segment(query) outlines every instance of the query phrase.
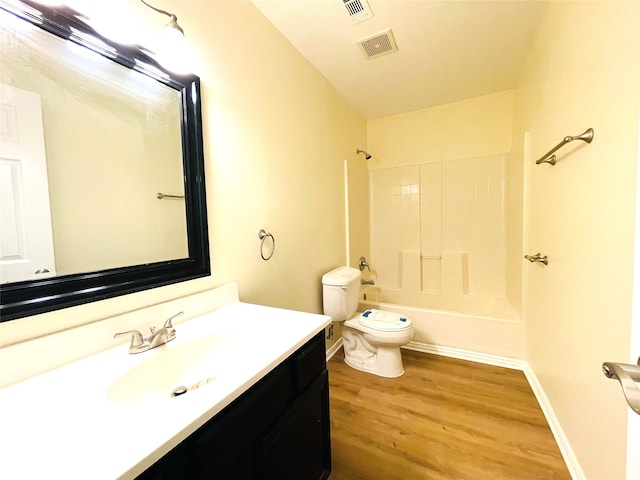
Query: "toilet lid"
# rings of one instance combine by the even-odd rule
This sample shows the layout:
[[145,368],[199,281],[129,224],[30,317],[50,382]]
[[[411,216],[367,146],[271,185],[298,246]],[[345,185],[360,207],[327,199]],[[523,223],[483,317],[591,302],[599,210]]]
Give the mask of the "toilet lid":
[[324,285],[335,286],[347,286],[358,280],[362,273],[357,269],[350,267],[338,267],[326,273],[322,277],[322,282]]
[[373,308],[362,313],[358,318],[358,322],[362,325],[369,328],[381,331],[396,331],[408,329],[412,326],[412,321],[406,317],[397,313],[381,311]]

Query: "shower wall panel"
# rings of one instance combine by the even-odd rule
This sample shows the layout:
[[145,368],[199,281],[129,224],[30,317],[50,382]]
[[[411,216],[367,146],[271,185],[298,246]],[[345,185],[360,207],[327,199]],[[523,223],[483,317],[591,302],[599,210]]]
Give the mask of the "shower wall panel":
[[389,168],[371,171],[371,245],[372,259],[375,258],[375,268],[377,275],[377,284],[397,289],[401,283],[402,273],[400,269],[402,252],[420,252],[420,167],[416,166]]
[[465,253],[469,268],[463,273],[468,283],[468,294],[475,295],[500,297],[505,295],[505,238],[504,215],[504,156],[493,156],[489,157],[456,160],[443,163],[443,217],[442,240],[445,250]]
[[503,155],[487,157],[454,160],[402,167],[384,168],[371,171],[371,262],[376,274],[376,284],[381,288],[402,291],[407,301],[415,291],[415,304],[422,304],[426,293],[431,299],[435,294],[454,305],[464,295],[504,298],[505,292],[504,159]]
[[421,246],[420,254],[422,290],[433,293],[440,293],[442,286],[442,163],[420,164],[420,224]]

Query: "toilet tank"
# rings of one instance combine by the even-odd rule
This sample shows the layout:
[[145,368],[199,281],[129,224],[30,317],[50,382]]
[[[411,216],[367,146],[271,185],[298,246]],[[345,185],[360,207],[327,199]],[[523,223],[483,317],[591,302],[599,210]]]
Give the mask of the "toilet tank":
[[323,310],[325,315],[330,315],[333,321],[343,321],[353,317],[357,309],[359,296],[361,272],[357,269],[349,267],[338,267],[323,275],[322,279],[323,287]]

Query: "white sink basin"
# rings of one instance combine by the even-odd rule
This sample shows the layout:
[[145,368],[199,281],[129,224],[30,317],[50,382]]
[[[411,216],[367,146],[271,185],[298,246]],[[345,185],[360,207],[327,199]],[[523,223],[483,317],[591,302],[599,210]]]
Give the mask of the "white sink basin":
[[169,343],[163,346],[135,355],[149,355],[149,357],[122,375],[109,386],[106,399],[112,404],[119,406],[127,406],[154,398],[173,398],[172,392],[178,387],[187,387],[187,396],[198,388],[215,388],[216,379],[220,378],[223,372],[229,372],[230,358],[233,353],[232,347],[237,334],[225,333],[218,333],[178,344]]
[[[135,478],[210,419],[229,405],[330,322],[330,317],[239,302],[235,283],[180,299],[173,300],[74,329],[1,349],[0,360],[22,361],[25,355],[51,349],[56,363],[47,366],[45,361],[33,364],[33,376],[0,389],[0,403],[6,415],[0,417],[1,432],[0,437],[0,478],[23,480],[52,478],[106,480]],[[176,324],[177,336],[173,341],[152,350],[134,355],[128,354],[126,338],[113,347],[112,333],[148,324],[150,318],[166,318],[165,313],[184,310],[187,320]],[[211,382],[175,398],[170,393],[180,384],[188,387],[212,377]],[[85,342],[96,342],[95,353],[75,360],[77,344],[84,349]],[[69,355],[59,354],[61,340],[63,346],[70,349]],[[109,451],[98,447],[109,440]],[[210,306],[212,311],[197,314]],[[0,361],[0,368],[11,363]],[[70,450],[75,457],[69,462]],[[136,428],[144,430],[139,436]]]

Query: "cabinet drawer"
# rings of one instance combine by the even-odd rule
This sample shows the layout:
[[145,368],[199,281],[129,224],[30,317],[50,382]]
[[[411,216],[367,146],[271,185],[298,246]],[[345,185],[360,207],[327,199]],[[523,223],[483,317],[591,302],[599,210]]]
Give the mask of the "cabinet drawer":
[[291,359],[294,388],[296,392],[300,392],[321,372],[326,368],[326,350],[325,345],[324,330],[319,333],[296,352]]

